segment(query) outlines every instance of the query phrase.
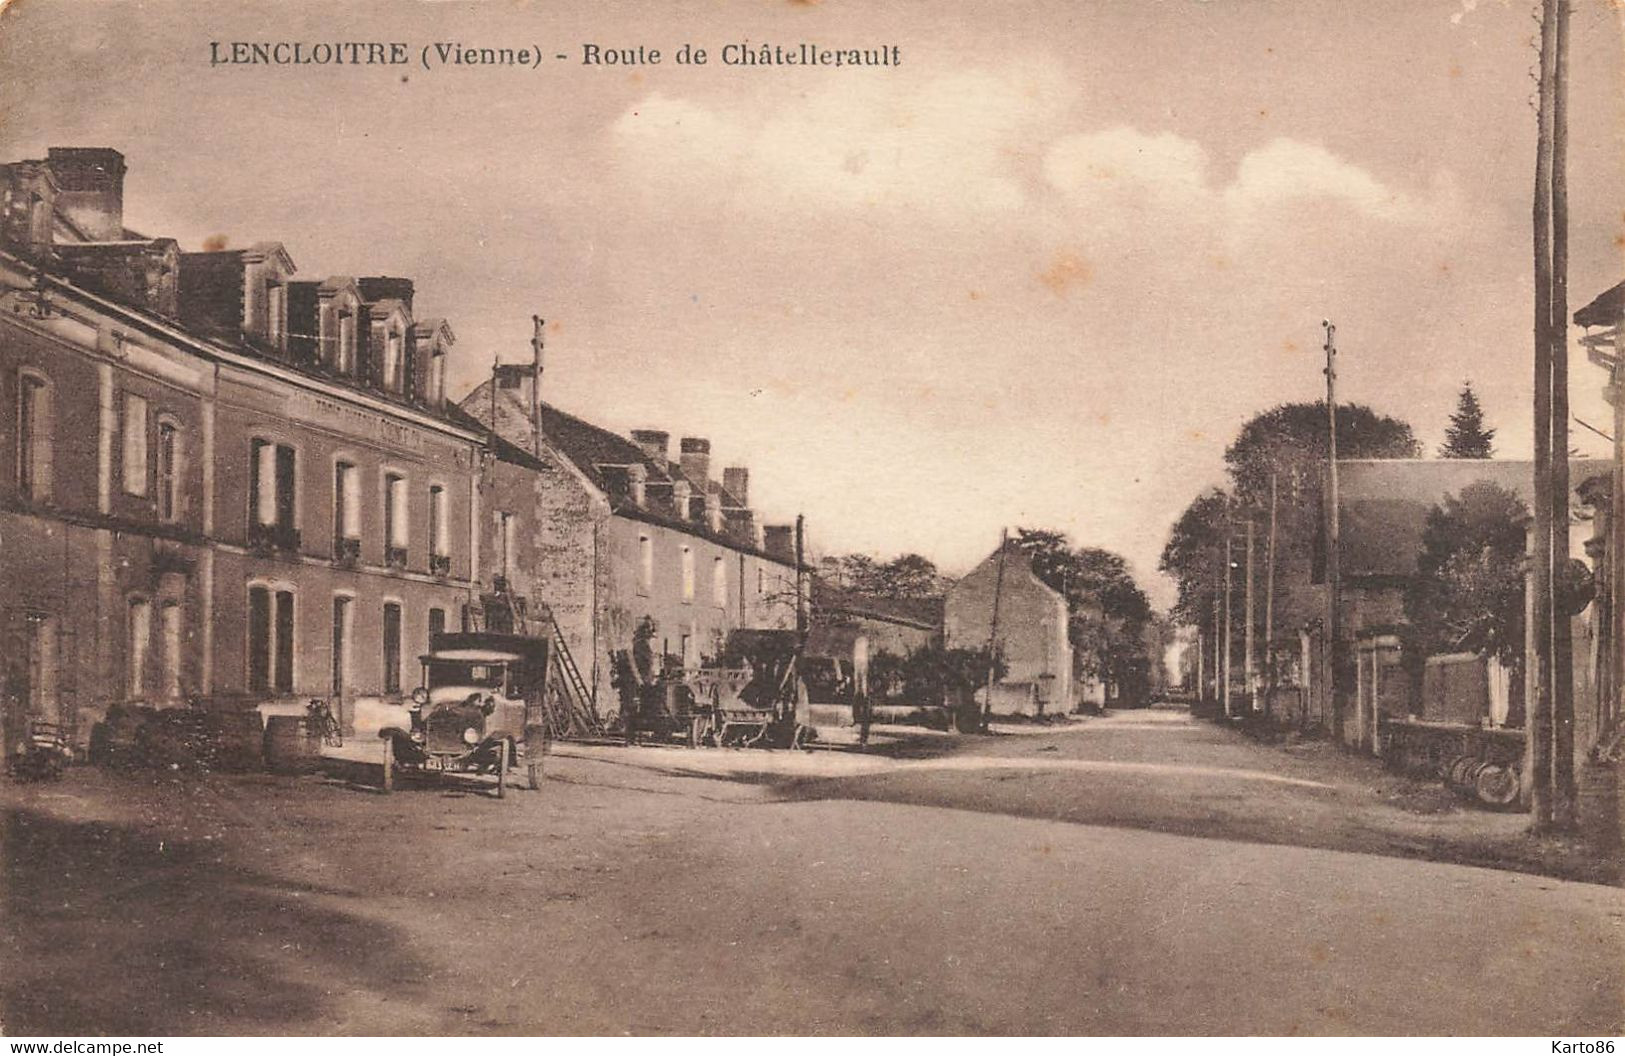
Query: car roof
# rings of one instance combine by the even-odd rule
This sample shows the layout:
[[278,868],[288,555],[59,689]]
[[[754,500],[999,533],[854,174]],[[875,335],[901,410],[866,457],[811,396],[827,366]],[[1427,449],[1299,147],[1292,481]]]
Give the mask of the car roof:
[[519,661],[522,657],[516,653],[483,649],[450,649],[421,655],[420,659],[425,662],[466,662],[509,663]]

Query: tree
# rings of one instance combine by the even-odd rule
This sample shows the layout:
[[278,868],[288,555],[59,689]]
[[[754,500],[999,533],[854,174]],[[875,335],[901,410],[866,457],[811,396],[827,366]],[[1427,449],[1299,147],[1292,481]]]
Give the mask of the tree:
[[858,553],[824,557],[820,563],[820,576],[841,588],[855,593],[897,598],[929,598],[942,596],[946,589],[946,581],[932,561],[916,553],[903,554],[882,563],[871,555]]
[[[1296,506],[1319,494],[1319,482],[1327,454],[1327,415],[1325,401],[1284,404],[1256,415],[1242,426],[1235,441],[1226,449],[1225,458],[1236,498],[1245,506],[1262,510],[1268,503],[1272,473],[1276,478],[1280,497]],[[1364,405],[1339,403],[1336,411],[1339,459],[1383,459],[1419,457],[1422,450],[1409,423],[1376,412]]]
[[1414,664],[1441,652],[1471,652],[1493,656],[1510,665],[1523,656],[1525,536],[1531,513],[1516,495],[1486,480],[1463,487],[1459,496],[1448,496],[1428,513],[1415,576],[1409,581],[1404,598],[1408,647]]
[[[1414,664],[1441,652],[1472,652],[1493,657],[1510,667],[1521,663],[1524,653],[1526,537],[1531,514],[1518,496],[1486,480],[1464,486],[1459,496],[1448,496],[1428,513],[1416,574],[1408,584],[1404,598],[1407,646]],[[1591,571],[1582,561],[1572,560],[1553,586],[1557,610],[1564,617],[1576,616],[1591,600],[1594,590]]]
[[1466,382],[1459,395],[1457,409],[1450,417],[1450,424],[1447,429],[1445,442],[1439,451],[1440,457],[1454,459],[1489,459],[1493,454],[1492,444],[1496,430],[1485,425],[1483,411],[1470,382]]
[[1214,488],[1199,496],[1183,511],[1171,530],[1159,562],[1159,570],[1174,578],[1179,594],[1171,613],[1177,620],[1188,625],[1204,626],[1220,590],[1224,542],[1234,500],[1226,491]]

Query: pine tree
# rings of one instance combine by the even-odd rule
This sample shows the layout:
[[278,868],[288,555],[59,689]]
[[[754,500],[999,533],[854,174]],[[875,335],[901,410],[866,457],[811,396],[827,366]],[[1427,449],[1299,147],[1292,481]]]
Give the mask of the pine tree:
[[1439,451],[1440,457],[1459,459],[1487,459],[1493,456],[1492,443],[1496,430],[1485,426],[1482,408],[1468,381],[1459,395],[1457,410],[1451,415],[1445,442]]

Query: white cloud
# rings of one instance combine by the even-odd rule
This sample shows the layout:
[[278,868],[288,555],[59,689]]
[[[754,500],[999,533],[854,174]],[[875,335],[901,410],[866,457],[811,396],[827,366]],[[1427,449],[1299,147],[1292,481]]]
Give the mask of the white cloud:
[[785,101],[783,106],[731,102],[713,107],[655,92],[629,107],[611,127],[611,147],[618,166],[634,180],[709,194],[721,180],[738,202],[776,215],[788,208],[812,212],[888,212],[959,220],[1002,216],[1030,204],[1022,181],[1029,145],[1055,118],[1076,89],[1041,66],[1004,76],[972,71],[928,80],[910,89],[852,84]]
[[1315,199],[1340,203],[1369,216],[1384,220],[1405,221],[1417,218],[1419,203],[1407,193],[1389,188],[1362,169],[1342,159],[1319,145],[1279,138],[1243,157],[1233,182],[1222,193],[1229,208],[1242,214],[1270,205]]

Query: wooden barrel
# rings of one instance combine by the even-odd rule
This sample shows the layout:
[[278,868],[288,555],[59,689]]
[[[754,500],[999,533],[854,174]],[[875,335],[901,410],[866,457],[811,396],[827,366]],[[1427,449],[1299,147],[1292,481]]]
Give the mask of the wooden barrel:
[[276,774],[296,774],[309,772],[315,767],[320,747],[320,738],[307,728],[307,724],[302,716],[271,716],[265,723],[263,739],[263,755],[266,768]]

